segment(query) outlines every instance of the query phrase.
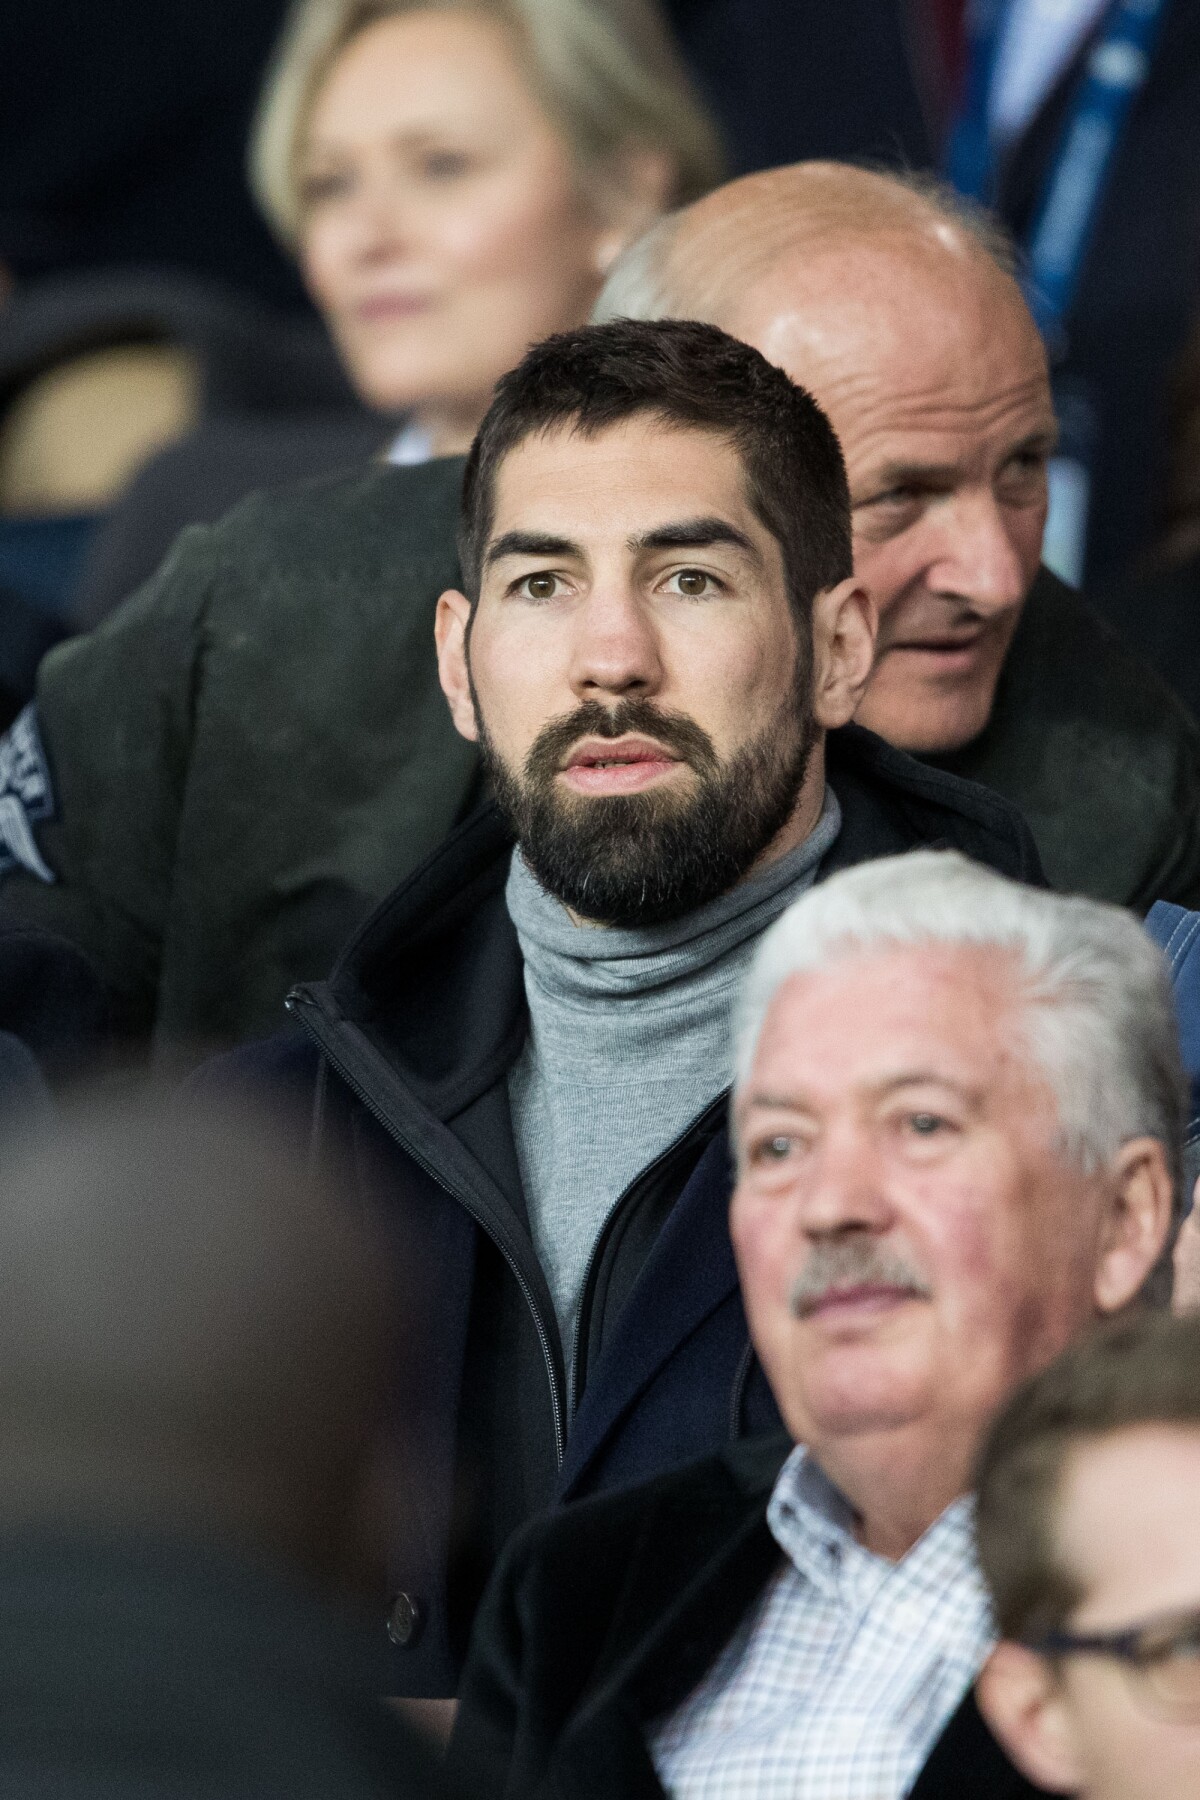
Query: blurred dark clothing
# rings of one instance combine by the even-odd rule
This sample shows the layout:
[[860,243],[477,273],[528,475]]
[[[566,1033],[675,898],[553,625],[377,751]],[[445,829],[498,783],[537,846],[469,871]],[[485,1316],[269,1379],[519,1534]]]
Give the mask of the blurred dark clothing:
[[[429,1478],[420,1526],[392,1544],[391,1587],[418,1607],[424,1628],[395,1656],[396,1693],[452,1693],[474,1610],[499,1549],[515,1529],[544,1505],[632,1481],[778,1423],[773,1401],[751,1354],[727,1224],[731,1174],[726,1095],[719,1096],[675,1143],[632,1181],[605,1223],[581,1299],[574,1354],[562,1345],[550,1291],[531,1238],[506,1086],[529,1029],[522,956],[505,897],[514,841],[495,806],[483,808],[387,899],[346,950],[328,982],[299,986],[288,1003],[306,1031],[236,1051],[195,1079],[233,1093],[287,1094],[314,1129],[314,1157],[327,1139],[356,1147],[361,1189],[416,1233],[433,1328],[411,1352],[414,1405],[422,1422],[415,1461]],[[826,739],[826,777],[841,806],[842,829],[817,871],[818,881],[854,863],[932,843],[956,848],[1016,879],[1042,880],[1033,841],[1016,811],[996,795],[923,766],[850,725]]]
[[0,1792],[47,1800],[356,1800],[436,1800],[447,1792],[432,1758],[378,1701],[383,1675],[369,1630],[334,1618],[298,1583],[264,1563],[207,1545],[146,1535],[106,1537],[46,1529],[0,1534]]
[[[1200,0],[1169,0],[1147,81],[1136,98],[1111,169],[1066,331],[1066,353],[1055,362],[1055,378],[1084,392],[1095,405],[1097,434],[1087,537],[1086,587],[1104,583],[1151,546],[1165,474],[1168,377],[1200,300]],[[1020,241],[1028,232],[1058,147],[1067,110],[1092,42],[1090,37],[1010,153],[1000,173],[997,209]]]
[[390,429],[384,420],[345,408],[268,417],[233,416],[215,419],[150,460],[96,533],[74,593],[70,616],[77,629],[89,630],[153,575],[187,525],[214,523],[250,494],[360,465],[385,448]]
[[108,1003],[101,980],[88,958],[74,945],[45,931],[0,920],[0,1031],[23,1045],[45,1080],[56,1088],[81,1079],[96,1067],[108,1043]]
[[0,1029],[0,1139],[12,1128],[22,1128],[32,1121],[47,1117],[51,1108],[50,1093],[38,1064],[21,1040],[6,1030]]
[[1029,596],[1000,678],[991,720],[981,735],[961,751],[927,761],[1002,792],[1020,808],[1033,831],[1051,885],[1146,911],[1157,898],[1200,906],[1200,728],[1154,671],[1136,658],[1105,621],[1072,590],[1043,569]]
[[[38,668],[43,658],[67,633],[67,627],[51,607],[39,605],[25,593],[17,591],[0,581],[0,731],[6,731],[33,693]],[[3,539],[3,530],[0,526],[0,547]]]
[[[645,1727],[673,1711],[699,1683],[759,1598],[784,1557],[766,1523],[767,1502],[790,1443],[783,1436],[750,1442],[625,1492],[597,1497],[533,1524],[510,1548],[480,1612],[447,1766],[461,1783],[502,1800],[545,1800],[568,1793],[575,1800],[604,1800],[615,1794],[658,1800],[664,1795],[646,1746]],[[909,1791],[910,1800],[1025,1800],[1041,1793],[1017,1773],[987,1729],[968,1690]]]
[[291,983],[326,974],[343,944],[380,899],[434,848],[470,804],[476,788],[476,753],[454,730],[438,681],[432,629],[437,596],[459,580],[454,540],[461,462],[457,458],[404,469],[382,466],[248,500],[218,525],[188,531],[154,580],[94,633],[65,644],[41,665],[37,712],[54,812],[33,828],[57,881],[49,886],[22,867],[0,879],[0,912],[63,933],[94,957],[114,995],[120,1028],[173,1045],[218,1046],[277,1029]]
[[734,175],[810,158],[880,159],[892,165],[927,167],[936,159],[936,129],[927,88],[926,26],[915,0],[759,0],[664,0],[664,5],[701,92],[719,124]]
[[306,304],[294,267],[277,247],[248,194],[244,164],[251,117],[272,45],[286,10],[285,0],[207,0],[205,5],[164,4],[159,0],[6,0],[0,25],[0,264],[8,264],[20,283],[40,276],[106,267],[151,265],[192,271],[292,309]]
[[1183,563],[1150,569],[1118,582],[1099,592],[1094,602],[1109,624],[1153,667],[1196,719],[1200,720],[1200,552]]

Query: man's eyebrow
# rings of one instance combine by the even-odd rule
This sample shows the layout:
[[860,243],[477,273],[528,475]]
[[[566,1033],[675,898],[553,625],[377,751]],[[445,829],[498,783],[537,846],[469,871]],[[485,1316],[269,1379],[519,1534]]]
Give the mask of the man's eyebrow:
[[[872,471],[865,498],[902,486],[950,486],[959,479],[961,471],[955,463],[940,464],[897,460]],[[1010,448],[1006,459],[1033,452],[1049,455],[1054,449],[1058,436],[1056,428],[1046,426],[1029,433]]]
[[758,565],[762,560],[758,549],[747,535],[729,521],[716,516],[706,516],[666,524],[630,538],[627,547],[633,552],[682,549],[698,549],[723,544],[738,548]]
[[[868,1091],[878,1097],[885,1097],[909,1087],[934,1085],[949,1089],[959,1095],[972,1106],[979,1106],[982,1097],[980,1089],[974,1084],[963,1081],[940,1070],[916,1068],[889,1074],[867,1084]],[[766,1091],[748,1093],[741,1102],[741,1108],[801,1112],[806,1110],[806,1101],[796,1095],[786,1096]]]
[[583,553],[581,547],[570,540],[539,532],[515,530],[503,534],[488,545],[484,561],[486,568],[507,557],[518,556],[580,558]]

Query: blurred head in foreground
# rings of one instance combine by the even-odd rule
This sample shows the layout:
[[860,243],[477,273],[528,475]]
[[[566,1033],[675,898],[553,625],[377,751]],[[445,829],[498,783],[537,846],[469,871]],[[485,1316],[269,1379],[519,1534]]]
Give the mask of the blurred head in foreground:
[[1165,963],[1136,921],[1119,908],[1020,886],[952,853],[926,851],[869,863],[836,875],[798,901],[762,940],[742,998],[733,1116],[739,1166],[730,1222],[752,1337],[787,1425],[862,1515],[867,1546],[898,1556],[969,1483],[980,1435],[1009,1392],[1098,1319],[1118,1312],[1163,1280],[1178,1182],[1184,1090]]
[[536,339],[584,321],[610,263],[664,208],[695,199],[719,178],[721,153],[653,0],[300,0],[285,31],[261,107],[251,159],[252,182],[269,219],[295,251],[361,397],[382,411],[407,413],[437,455],[467,448],[496,381]]
[[394,1264],[365,1220],[314,1179],[269,1118],[193,1104],[183,1111],[150,1096],[115,1105],[83,1100],[61,1122],[6,1145],[0,1160],[0,1532],[36,1527],[173,1535],[240,1548],[290,1566],[324,1587],[355,1585],[367,1575],[377,1546],[370,1542],[366,1503],[397,1302],[383,1271]]
[[1143,1318],[1124,1322],[1073,1349],[1018,1393],[988,1436],[979,1467],[978,1538],[1002,1640],[980,1678],[979,1701],[989,1723],[1020,1767],[1041,1786],[1095,1800],[1192,1800],[1200,1785],[1200,1319]]

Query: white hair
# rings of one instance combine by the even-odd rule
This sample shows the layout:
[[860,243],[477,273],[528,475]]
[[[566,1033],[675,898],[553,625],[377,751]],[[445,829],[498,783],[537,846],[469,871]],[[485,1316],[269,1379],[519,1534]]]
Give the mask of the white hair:
[[823,968],[836,958],[900,946],[933,945],[989,948],[1012,957],[1029,1050],[1055,1094],[1064,1154],[1090,1174],[1110,1164],[1123,1142],[1145,1135],[1162,1143],[1179,1198],[1186,1092],[1168,971],[1163,957],[1134,917],[1115,905],[1036,889],[1013,882],[954,852],[918,851],[863,864],[839,873],[802,896],[764,935],[750,967],[735,1015],[735,1092],[748,1078],[766,1016],[781,985],[796,973]]

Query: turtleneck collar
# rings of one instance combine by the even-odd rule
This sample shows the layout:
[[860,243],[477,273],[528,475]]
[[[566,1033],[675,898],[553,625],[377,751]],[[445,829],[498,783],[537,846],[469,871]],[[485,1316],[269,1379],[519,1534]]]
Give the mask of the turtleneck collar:
[[674,988],[682,980],[695,978],[762,931],[788,906],[798,885],[807,885],[838,835],[842,818],[836,796],[827,786],[820,820],[803,843],[721,896],[674,921],[642,928],[616,928],[574,923],[565,907],[542,887],[517,849],[514,853],[505,895],[528,971],[542,991],[562,1001],[594,1004],[599,997],[643,999]]

